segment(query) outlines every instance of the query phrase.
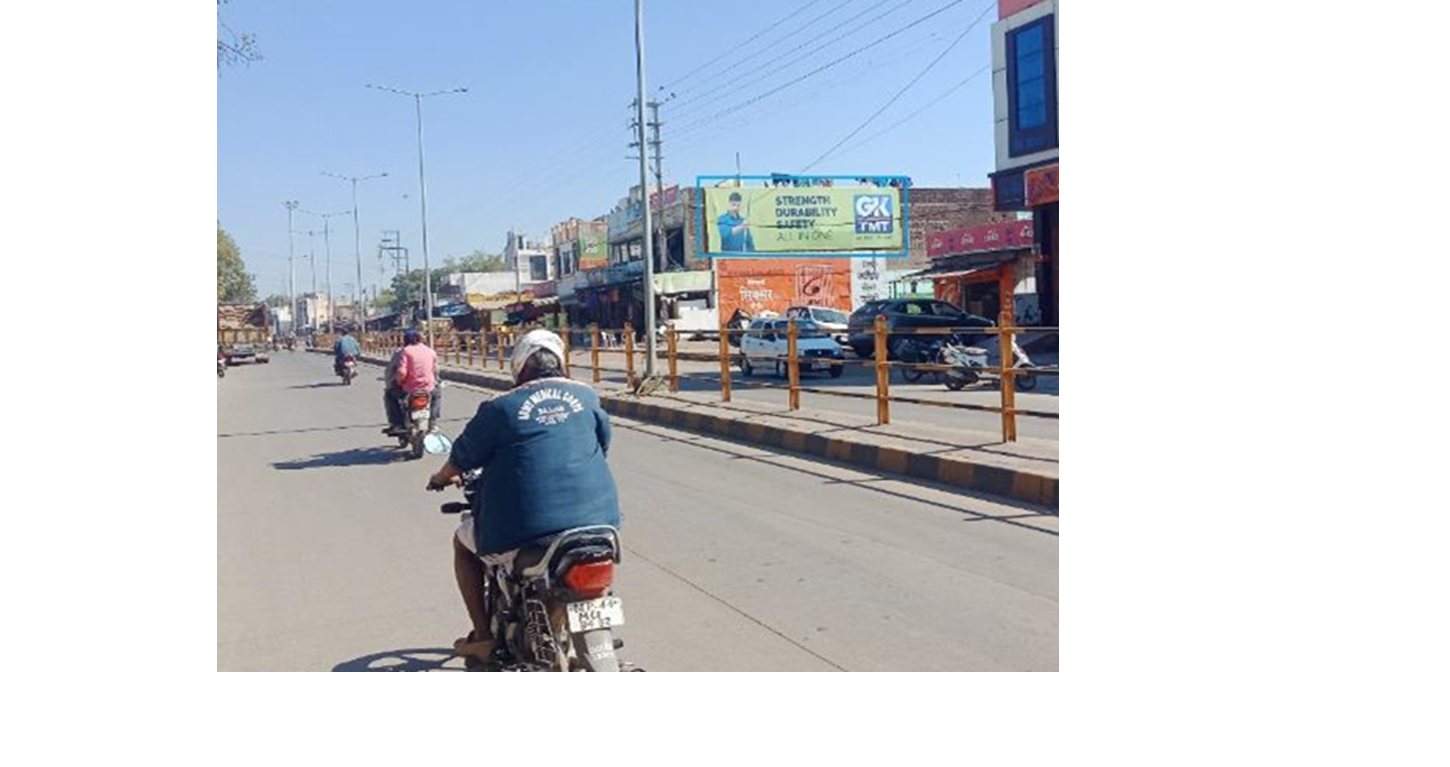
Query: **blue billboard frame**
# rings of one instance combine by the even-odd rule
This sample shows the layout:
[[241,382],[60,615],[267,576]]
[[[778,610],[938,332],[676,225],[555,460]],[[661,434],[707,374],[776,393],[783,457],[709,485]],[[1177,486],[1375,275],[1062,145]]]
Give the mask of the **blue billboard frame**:
[[[910,205],[909,200],[910,178],[906,176],[886,174],[815,175],[799,176],[776,174],[762,175],[729,174],[725,175],[697,175],[696,180],[696,212],[697,224],[695,228],[696,257],[703,258],[869,258],[882,257],[892,259],[909,257],[910,237]],[[859,182],[863,178],[884,181],[901,181],[902,217],[903,248],[899,251],[806,251],[783,253],[726,251],[712,252],[705,250],[703,238],[704,232],[705,187],[703,182],[709,180],[761,180],[765,181],[842,179]]]

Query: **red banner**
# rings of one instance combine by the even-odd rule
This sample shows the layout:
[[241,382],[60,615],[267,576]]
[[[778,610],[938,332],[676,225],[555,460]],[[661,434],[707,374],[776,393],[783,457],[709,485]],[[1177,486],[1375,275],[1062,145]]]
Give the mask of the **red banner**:
[[977,252],[1031,248],[1033,244],[1033,221],[1006,222],[945,231],[928,236],[928,257],[935,258]]

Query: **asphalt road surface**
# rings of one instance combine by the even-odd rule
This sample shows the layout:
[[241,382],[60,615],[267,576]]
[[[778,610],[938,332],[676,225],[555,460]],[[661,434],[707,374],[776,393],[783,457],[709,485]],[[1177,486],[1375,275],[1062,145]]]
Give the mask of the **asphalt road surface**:
[[[971,497],[939,487],[616,418],[611,461],[624,507],[624,556],[615,580],[625,608],[622,656],[649,670],[1054,670],[1058,667],[1058,518],[1040,509]],[[233,368],[218,384],[218,669],[222,670],[454,670],[462,666],[447,650],[467,626],[452,574],[450,540],[456,521],[437,512],[440,502],[462,498],[457,492],[427,493],[422,487],[443,456],[408,461],[384,436],[379,368],[365,365],[352,387],[343,387],[324,356],[282,351],[269,364]],[[444,399],[444,432],[455,436],[488,393],[450,384]]]

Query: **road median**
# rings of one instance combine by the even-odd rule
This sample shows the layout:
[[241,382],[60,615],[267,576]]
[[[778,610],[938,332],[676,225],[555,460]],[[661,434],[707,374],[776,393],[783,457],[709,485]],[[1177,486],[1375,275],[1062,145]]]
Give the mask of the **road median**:
[[[1005,444],[994,434],[942,428],[923,423],[876,424],[869,419],[838,412],[807,409],[788,411],[778,406],[752,402],[719,403],[718,396],[703,392],[668,392],[662,381],[659,389],[647,396],[638,396],[616,383],[594,384],[608,413],[629,418],[875,470],[887,471],[1057,510],[1059,506],[1058,452],[1056,440],[1023,440]],[[511,379],[502,372],[439,362],[443,379],[499,391],[511,388]],[[364,355],[362,361],[377,365],[387,364],[385,359]]]

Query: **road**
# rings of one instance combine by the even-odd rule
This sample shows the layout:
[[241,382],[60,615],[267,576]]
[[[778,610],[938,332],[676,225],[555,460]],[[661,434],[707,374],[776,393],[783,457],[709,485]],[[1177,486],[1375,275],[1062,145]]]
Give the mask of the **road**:
[[[946,489],[615,418],[615,443],[609,456],[624,506],[624,557],[615,583],[626,610],[623,656],[651,670],[1057,670],[1058,518],[1041,510],[970,497]],[[218,666],[219,670],[452,670],[461,665],[446,652],[467,623],[452,578],[450,540],[455,521],[437,512],[438,503],[458,497],[422,490],[441,457],[406,462],[383,436],[378,368],[367,366],[351,388],[339,384],[326,357],[283,351],[270,364],[235,368],[218,383]],[[455,435],[488,393],[450,385],[444,405],[444,431]]]

